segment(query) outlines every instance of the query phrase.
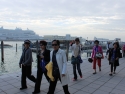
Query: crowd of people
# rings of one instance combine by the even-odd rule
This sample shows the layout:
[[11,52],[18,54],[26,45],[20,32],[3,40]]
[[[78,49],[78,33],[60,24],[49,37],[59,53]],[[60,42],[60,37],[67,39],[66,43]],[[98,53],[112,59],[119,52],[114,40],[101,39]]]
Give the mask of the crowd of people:
[[[47,49],[47,42],[45,41],[41,41],[39,42],[40,46],[40,52],[37,56],[37,74],[36,78],[32,75],[31,71],[33,59],[32,56],[32,51],[30,48],[30,42],[29,40],[25,40],[24,43],[24,49],[21,58],[20,57],[19,67],[22,68],[21,86],[20,90],[22,90],[27,89],[26,78],[26,77],[35,83],[35,85],[34,90],[32,94],[36,94],[40,93],[40,88],[43,74],[44,74],[49,84],[49,89],[47,94],[54,94],[54,93],[58,79],[61,83],[65,94],[70,94],[69,90],[68,89],[68,84],[70,81],[69,75],[68,74],[67,63],[67,59],[65,51],[60,48],[60,44],[59,40],[53,40],[52,43],[53,50],[51,51]],[[78,72],[81,79],[82,77],[83,79],[83,75],[80,67],[80,63],[82,63],[81,54],[83,53],[82,46],[80,42],[79,38],[77,38],[68,45],[70,45],[70,49],[72,52],[71,63],[73,67],[73,75],[74,73],[73,81],[77,81],[78,76],[77,75],[76,68]],[[117,42],[115,42],[112,47],[107,46],[107,48],[106,57],[107,57],[109,61],[109,65],[111,66],[111,72],[109,75],[111,76],[116,73],[116,69],[118,65],[119,67],[119,59],[122,57],[120,51],[119,43]],[[103,59],[104,58],[103,51],[102,47],[99,45],[99,41],[97,40],[94,41],[95,45],[92,50],[91,60],[92,58],[94,73],[93,71],[94,76],[97,72],[96,67],[97,63],[98,65],[100,73],[101,71],[101,59]],[[125,44],[123,48],[122,48],[125,54]],[[110,44],[109,42],[108,44]]]

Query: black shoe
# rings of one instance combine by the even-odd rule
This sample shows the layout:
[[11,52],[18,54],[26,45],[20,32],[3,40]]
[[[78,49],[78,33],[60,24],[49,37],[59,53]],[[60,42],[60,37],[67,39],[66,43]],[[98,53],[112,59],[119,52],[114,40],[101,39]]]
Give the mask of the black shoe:
[[32,94],[36,94],[40,93],[40,91],[36,91],[38,92],[35,91],[33,92],[32,93]]
[[111,74],[108,75],[112,76],[112,72]]
[[28,87],[24,87],[20,88],[20,90],[28,89],[26,88]]
[[96,72],[92,73],[95,74],[96,74]]

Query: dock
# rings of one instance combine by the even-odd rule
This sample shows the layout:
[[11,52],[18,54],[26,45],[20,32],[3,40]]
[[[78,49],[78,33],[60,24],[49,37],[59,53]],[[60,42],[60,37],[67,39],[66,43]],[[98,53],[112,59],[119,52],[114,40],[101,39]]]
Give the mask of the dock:
[[[83,76],[83,78],[80,78],[78,75],[78,81],[72,81],[73,75],[72,65],[71,65],[69,61],[68,66],[68,72],[70,77],[69,90],[71,94],[125,94],[125,58],[120,59],[120,65],[116,70],[116,74],[112,76],[109,76],[110,71],[110,67],[106,58],[102,60],[102,70],[100,73],[97,69],[97,74],[95,75],[93,75],[92,63],[90,63],[86,60],[81,64],[81,68]],[[34,83],[27,79],[27,81],[28,89],[21,91],[19,89],[21,86],[21,70],[19,71],[14,73],[4,74],[0,76],[0,94],[32,94],[33,90],[34,92],[34,88],[35,84]],[[49,84],[45,78],[44,76],[43,79],[41,83],[41,93],[39,94],[47,94],[48,88],[49,88]],[[55,92],[55,94],[64,94],[63,89],[60,82],[58,81]],[[37,73],[37,69],[35,67],[32,72],[32,73],[35,77]]]

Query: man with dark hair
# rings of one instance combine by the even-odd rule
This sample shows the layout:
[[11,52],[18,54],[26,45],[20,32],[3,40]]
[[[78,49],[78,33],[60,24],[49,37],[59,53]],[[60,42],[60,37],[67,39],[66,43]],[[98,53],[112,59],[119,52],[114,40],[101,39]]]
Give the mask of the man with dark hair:
[[33,60],[32,56],[32,52],[30,48],[29,49],[30,45],[30,41],[29,40],[25,40],[24,43],[24,48],[21,58],[20,57],[19,67],[22,68],[22,75],[21,82],[22,88],[21,86],[20,90],[27,89],[26,81],[26,77],[35,83],[36,81],[35,77],[32,75],[31,74],[31,69]]

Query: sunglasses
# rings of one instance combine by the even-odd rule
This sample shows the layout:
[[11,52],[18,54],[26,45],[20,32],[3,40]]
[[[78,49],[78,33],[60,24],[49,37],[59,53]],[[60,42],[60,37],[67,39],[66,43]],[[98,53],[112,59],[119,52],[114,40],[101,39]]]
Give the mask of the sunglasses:
[[58,46],[58,44],[52,44],[52,46]]
[[43,46],[45,45],[41,45],[39,46]]

